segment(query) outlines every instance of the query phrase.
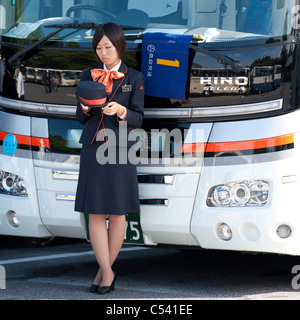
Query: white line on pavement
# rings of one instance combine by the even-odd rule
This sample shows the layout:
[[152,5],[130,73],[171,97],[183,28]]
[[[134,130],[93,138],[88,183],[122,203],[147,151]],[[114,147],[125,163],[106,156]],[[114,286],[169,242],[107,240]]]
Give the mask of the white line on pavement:
[[[6,265],[11,264],[28,262],[39,261],[55,259],[59,259],[75,257],[83,256],[88,255],[94,255],[94,251],[84,251],[86,252],[71,253],[57,254],[53,255],[41,256],[31,257],[21,258],[6,260],[0,260],[0,265]],[[121,248],[120,252],[132,251],[143,250],[148,249],[150,248],[144,247],[131,247],[127,248]]]

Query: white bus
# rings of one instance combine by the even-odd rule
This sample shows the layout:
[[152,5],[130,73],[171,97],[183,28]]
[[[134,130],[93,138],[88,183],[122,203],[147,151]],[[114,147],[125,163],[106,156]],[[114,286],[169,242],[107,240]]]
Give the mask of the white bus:
[[[124,242],[150,246],[169,245],[195,248],[277,253],[295,255],[300,255],[300,222],[298,198],[300,187],[300,156],[299,45],[298,30],[300,5],[298,0],[245,1],[241,0],[113,0],[2,0],[0,6],[0,43],[1,49],[0,92],[0,235],[41,238],[56,237],[88,238],[88,232],[84,215],[73,210],[78,175],[81,146],[78,142],[82,129],[75,116],[76,104],[75,95],[76,85],[72,82],[61,87],[55,92],[46,92],[43,85],[31,79],[25,80],[25,100],[17,100],[15,69],[19,66],[24,70],[65,70],[69,72],[79,72],[98,63],[90,46],[96,25],[111,21],[123,26],[128,46],[124,61],[132,68],[141,69],[143,35],[152,32],[194,35],[189,51],[188,76],[186,83],[186,99],[145,96],[145,115],[142,128],[146,133],[143,147],[155,156],[157,161],[138,165],[141,212],[128,215],[128,227]],[[262,65],[266,60],[271,69],[276,71],[277,82],[266,90],[251,90],[250,75]],[[216,94],[208,95],[204,93],[205,70],[218,70],[218,75],[208,75],[213,82],[211,86],[223,88]],[[164,139],[164,129],[169,132],[178,128],[183,135],[180,140]],[[164,149],[170,150],[170,157],[174,160],[172,165],[164,161]],[[234,90],[241,83],[245,90]],[[174,161],[184,157],[184,164]],[[241,75],[241,70],[246,70],[247,76]]]

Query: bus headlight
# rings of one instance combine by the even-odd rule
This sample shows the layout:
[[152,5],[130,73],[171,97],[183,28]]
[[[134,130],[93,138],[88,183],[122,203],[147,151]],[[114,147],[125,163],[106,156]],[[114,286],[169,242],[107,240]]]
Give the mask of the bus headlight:
[[17,196],[27,197],[28,196],[27,189],[25,183],[25,181],[19,176],[9,172],[1,171],[0,172],[0,194],[4,194],[8,195]]
[[210,207],[223,207],[258,206],[262,206],[266,204],[268,199],[269,193],[269,183],[265,181],[261,180],[250,180],[248,181],[240,181],[228,183],[221,185],[215,186],[211,188],[208,194],[207,201],[207,205]]

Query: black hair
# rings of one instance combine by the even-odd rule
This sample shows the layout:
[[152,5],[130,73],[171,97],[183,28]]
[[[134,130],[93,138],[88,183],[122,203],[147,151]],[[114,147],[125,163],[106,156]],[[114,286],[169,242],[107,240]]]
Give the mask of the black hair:
[[119,55],[119,58],[122,59],[126,51],[127,47],[127,46],[123,30],[119,25],[110,22],[110,23],[103,24],[98,27],[95,32],[93,39],[93,50],[97,56],[96,49],[99,43],[103,37],[104,36],[108,37],[116,49]]

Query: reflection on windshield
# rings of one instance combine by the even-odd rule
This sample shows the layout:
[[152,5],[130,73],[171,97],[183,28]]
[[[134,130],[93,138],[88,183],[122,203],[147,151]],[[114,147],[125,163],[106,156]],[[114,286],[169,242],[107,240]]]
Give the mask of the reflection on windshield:
[[[142,30],[126,30],[125,33],[133,34],[141,32],[167,32],[191,34],[196,34],[200,40],[208,42],[237,40],[262,37],[279,36],[291,33],[293,8],[295,1],[291,0],[208,0],[198,0],[194,1],[184,0],[97,0],[19,0],[13,6],[11,1],[3,0],[5,5],[0,5],[1,25],[0,33],[6,37],[38,40],[56,29],[42,27],[46,25],[72,23],[72,21],[101,23],[112,21],[122,25],[140,27]],[[92,37],[94,30],[79,30],[69,29],[61,32],[55,37],[55,41],[72,42],[85,42]]]

